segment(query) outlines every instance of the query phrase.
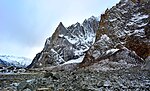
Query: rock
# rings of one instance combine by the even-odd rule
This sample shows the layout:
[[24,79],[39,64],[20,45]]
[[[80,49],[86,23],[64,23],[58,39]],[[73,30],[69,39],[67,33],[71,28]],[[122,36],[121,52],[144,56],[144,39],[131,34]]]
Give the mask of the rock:
[[[150,9],[149,5],[150,3],[150,1],[145,1],[141,0],[141,3],[133,2],[130,0],[121,0],[118,4],[110,9],[107,9],[104,14],[101,15],[101,19],[99,23],[99,28],[96,33],[96,38],[95,42],[86,53],[85,57],[80,65],[80,67],[86,67],[95,63],[103,60],[109,58],[109,61],[117,61],[126,60],[127,63],[132,63],[141,65],[144,64],[144,59],[148,57],[150,53],[150,46],[149,37],[146,36],[149,35],[149,18],[150,12],[146,9]],[[128,52],[126,51],[122,52],[122,54],[118,54],[120,53],[118,52],[122,50],[128,50]],[[118,56],[123,55],[120,57]]]
[[99,81],[97,84],[97,87],[100,88],[104,86],[104,82],[103,81]]
[[134,51],[135,51],[135,53],[139,56],[144,59],[148,57],[149,55],[150,57],[150,42],[149,42],[145,40],[149,40],[146,38],[142,38],[138,36],[130,35],[132,36],[127,37],[126,42],[126,47],[131,50]]
[[53,73],[49,72],[45,72],[44,74],[44,78],[46,78],[53,77]]
[[66,28],[60,21],[60,23],[51,37],[47,38],[45,45],[42,51],[36,55],[36,56],[32,62],[31,65],[28,66],[28,68],[45,67],[55,66],[61,64],[70,60],[79,58],[79,57],[84,55],[85,54],[84,52],[88,50],[90,46],[94,43],[95,37],[95,33],[98,28],[98,22],[97,18],[93,17],[90,18],[85,20],[82,24],[78,23],[72,25]]
[[10,87],[8,87],[3,90],[1,91],[14,91],[14,89]]
[[65,89],[63,88],[59,88],[58,91],[65,91]]
[[[18,91],[29,90],[29,89],[32,91],[43,91],[41,90],[48,91],[54,91],[58,90],[67,91],[71,90],[76,91],[92,91],[111,90],[116,90],[120,91],[127,90],[144,90],[149,91],[150,83],[150,75],[148,70],[143,70],[139,67],[130,67],[132,68],[118,70],[114,70],[110,71],[111,70],[105,71],[99,71],[99,72],[87,69],[88,68],[80,69],[79,69],[73,72],[65,71],[61,71],[53,73],[53,76],[58,77],[54,74],[58,74],[59,75],[59,79],[56,80],[51,77],[45,78],[41,77],[39,78],[31,79],[24,81],[20,82],[19,85],[11,85],[5,84],[3,88],[2,87],[2,91],[4,91],[3,89],[9,88],[13,88],[13,91]],[[17,89],[14,88],[17,87]]]
[[[20,85],[19,83],[18,89],[17,87],[18,91],[33,91],[33,89],[32,85],[31,85],[27,83],[21,83]],[[21,86],[21,84],[22,84],[22,85]]]
[[44,78],[49,78],[50,77],[54,80],[58,80],[60,77],[58,73],[47,72],[45,73],[44,74]]
[[54,76],[52,77],[55,81],[56,80],[60,79],[60,74],[56,73],[52,75]]
[[52,91],[54,91],[55,87],[54,89],[54,85],[49,85],[48,88]]
[[112,86],[110,81],[108,80],[106,80],[103,85],[105,87],[111,87]]
[[35,88],[34,87],[35,83],[33,86],[33,82],[35,81],[31,80],[26,80],[28,81],[24,81],[20,83],[17,87],[17,91],[25,91],[23,90],[27,91],[31,91],[29,90],[33,91]]
[[99,71],[103,71],[114,70],[125,69],[139,65],[143,65],[144,60],[142,59],[133,52],[129,50],[125,49],[121,49],[110,55],[108,55],[98,58],[94,61],[92,63],[84,59],[84,61],[81,61],[83,62],[79,64],[79,67],[87,67],[89,69]]
[[141,68],[145,70],[150,70],[150,56],[146,58],[145,61],[146,61],[143,67]]

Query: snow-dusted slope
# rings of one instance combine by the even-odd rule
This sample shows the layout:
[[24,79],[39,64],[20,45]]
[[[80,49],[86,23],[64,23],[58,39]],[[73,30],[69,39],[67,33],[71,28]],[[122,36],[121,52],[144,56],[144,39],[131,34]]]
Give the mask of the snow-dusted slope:
[[10,56],[4,55],[0,55],[1,64],[3,64],[5,66],[13,66],[20,67],[24,67],[28,66],[31,62],[31,59],[23,57]]
[[[51,37],[47,38],[45,45],[41,53],[37,54],[37,55],[34,59],[32,63],[29,67],[39,67],[52,66],[62,64],[68,61],[72,60],[77,59],[84,55],[85,53],[89,48],[95,41],[96,31],[98,28],[99,21],[98,18],[92,16],[88,19],[85,19],[83,23],[81,25],[80,23],[72,24],[72,25],[68,27],[64,27],[64,26],[61,21],[60,23]],[[82,61],[81,59],[80,61]],[[56,55],[53,55],[54,54]]]
[[99,24],[99,28],[96,34],[96,38],[95,42],[91,48],[90,48],[86,54],[86,55],[80,66],[87,66],[91,64],[91,63],[98,62],[102,60],[106,59],[110,60],[107,62],[115,62],[124,61],[128,64],[136,64],[143,63],[145,59],[147,59],[150,55],[150,11],[149,13],[150,7],[150,0],[119,0],[121,1],[110,9],[107,9],[104,14],[101,15],[101,19]]

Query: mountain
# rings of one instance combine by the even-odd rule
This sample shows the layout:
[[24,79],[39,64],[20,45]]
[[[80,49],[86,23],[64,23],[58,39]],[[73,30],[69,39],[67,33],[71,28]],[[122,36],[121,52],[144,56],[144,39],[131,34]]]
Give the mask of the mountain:
[[[84,21],[82,24],[78,23],[72,25],[66,28],[60,21],[60,23],[51,37],[47,38],[45,45],[42,51],[36,55],[32,62],[27,68],[46,67],[55,66],[66,62],[71,61],[67,63],[78,61],[78,63],[81,62],[78,67],[84,67],[89,66],[95,63],[99,63],[95,66],[99,66],[99,64],[102,64],[101,61],[105,61],[102,63],[107,64],[107,66],[109,70],[108,64],[111,65],[124,65],[124,67],[129,67],[143,64],[145,63],[145,59],[148,59],[150,55],[150,36],[149,38],[150,32],[150,28],[149,30],[150,24],[150,16],[149,18],[150,12],[150,5],[149,7],[150,1],[148,0],[121,0],[121,1],[110,9],[107,9],[104,14],[101,15],[100,21],[96,20],[98,19],[94,17],[92,17]],[[81,56],[82,57],[85,55],[82,62]]]
[[11,64],[8,62],[0,59],[0,67],[10,66]]
[[[1,74],[0,79],[1,84],[0,90],[3,91],[66,91],[150,91],[150,0],[122,0],[110,9],[107,9],[104,14],[101,15],[101,19],[97,25],[97,20],[93,17],[85,21],[88,22],[82,25],[78,23],[66,28],[60,23],[53,35],[47,39],[44,47],[42,51],[38,53],[30,65],[28,66],[27,73],[11,74]],[[38,66],[40,68],[34,68]]]
[[81,24],[77,22],[77,23],[72,25],[68,27],[64,27],[64,26],[61,21],[60,23],[56,29],[52,36],[46,39],[45,45],[42,51],[36,55],[35,59],[34,57],[32,64],[28,66],[29,68],[33,67],[48,67],[53,66],[67,62],[67,61],[80,58],[82,55],[83,57],[85,53],[94,42],[95,40],[96,30],[98,29],[98,25],[99,21],[97,18],[92,16],[88,19],[85,19],[83,23]]
[[110,9],[107,9],[104,14],[101,15],[101,19],[99,23],[99,28],[96,33],[96,38],[95,42],[92,46],[86,53],[85,57],[80,65],[80,67],[84,67],[91,66],[91,64],[97,63],[94,68],[99,68],[97,67],[103,68],[102,65],[98,64],[103,64],[107,66],[103,66],[108,68],[110,67],[115,69],[117,66],[121,66],[120,62],[121,63],[128,67],[130,65],[134,65],[132,66],[139,65],[145,63],[145,59],[150,60],[150,59],[148,59],[150,55],[150,1],[148,0],[121,0],[121,1]]
[[8,66],[20,67],[24,67],[28,66],[31,62],[31,59],[23,57],[10,56],[6,55],[0,55],[0,63],[1,67],[5,67],[3,66],[7,67]]

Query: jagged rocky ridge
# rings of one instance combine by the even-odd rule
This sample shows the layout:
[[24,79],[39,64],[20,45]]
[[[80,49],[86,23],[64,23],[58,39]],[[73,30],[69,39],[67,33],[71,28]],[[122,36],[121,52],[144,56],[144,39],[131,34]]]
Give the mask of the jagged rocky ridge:
[[84,56],[84,51],[85,53],[94,42],[95,40],[96,31],[98,28],[98,24],[99,22],[97,18],[92,16],[91,18],[84,20],[83,24],[77,23],[65,28],[61,21],[60,23],[51,37],[47,38],[45,45],[42,51],[36,55],[35,59],[34,57],[32,64],[28,66],[28,68],[41,67],[47,67],[54,66],[60,64],[61,64],[68,61],[72,59],[76,59],[82,56]]
[[[143,64],[146,58],[146,60],[150,60],[149,58],[150,54],[150,36],[149,38],[150,32],[150,1],[148,0],[121,0],[117,5],[112,7],[111,9],[107,9],[104,14],[101,15],[101,19],[99,24],[99,28],[97,31],[96,36],[96,40],[93,46],[87,52],[84,59],[80,65],[80,67],[84,67],[89,66],[96,62],[107,60],[108,62],[121,63],[128,65],[136,65]],[[99,67],[101,65],[95,65],[95,67]]]

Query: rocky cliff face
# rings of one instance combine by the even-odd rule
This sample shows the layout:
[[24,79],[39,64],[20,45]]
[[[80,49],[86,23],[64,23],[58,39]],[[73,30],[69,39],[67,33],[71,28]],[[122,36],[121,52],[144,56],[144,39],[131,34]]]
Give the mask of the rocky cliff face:
[[147,59],[150,55],[150,7],[150,1],[148,0],[121,0],[117,5],[108,10],[109,9],[107,9],[104,14],[101,15],[101,19],[99,25],[100,26],[96,34],[96,40],[94,44],[89,50],[86,54],[86,55],[83,61],[80,65],[80,67],[84,67],[92,64],[93,63],[106,59],[112,62],[117,62],[122,61],[126,63],[127,64],[137,64],[145,62],[144,60]]
[[85,20],[82,24],[78,23],[72,25],[66,28],[60,21],[60,23],[51,37],[46,40],[45,45],[42,51],[36,55],[36,56],[31,64],[31,65],[28,66],[29,68],[34,67],[48,67],[56,65],[61,64],[68,61],[72,59],[76,59],[84,55],[84,51],[85,53],[94,42],[95,40],[96,31],[98,28],[98,24],[99,22],[97,18],[96,17],[92,17],[90,18]]

